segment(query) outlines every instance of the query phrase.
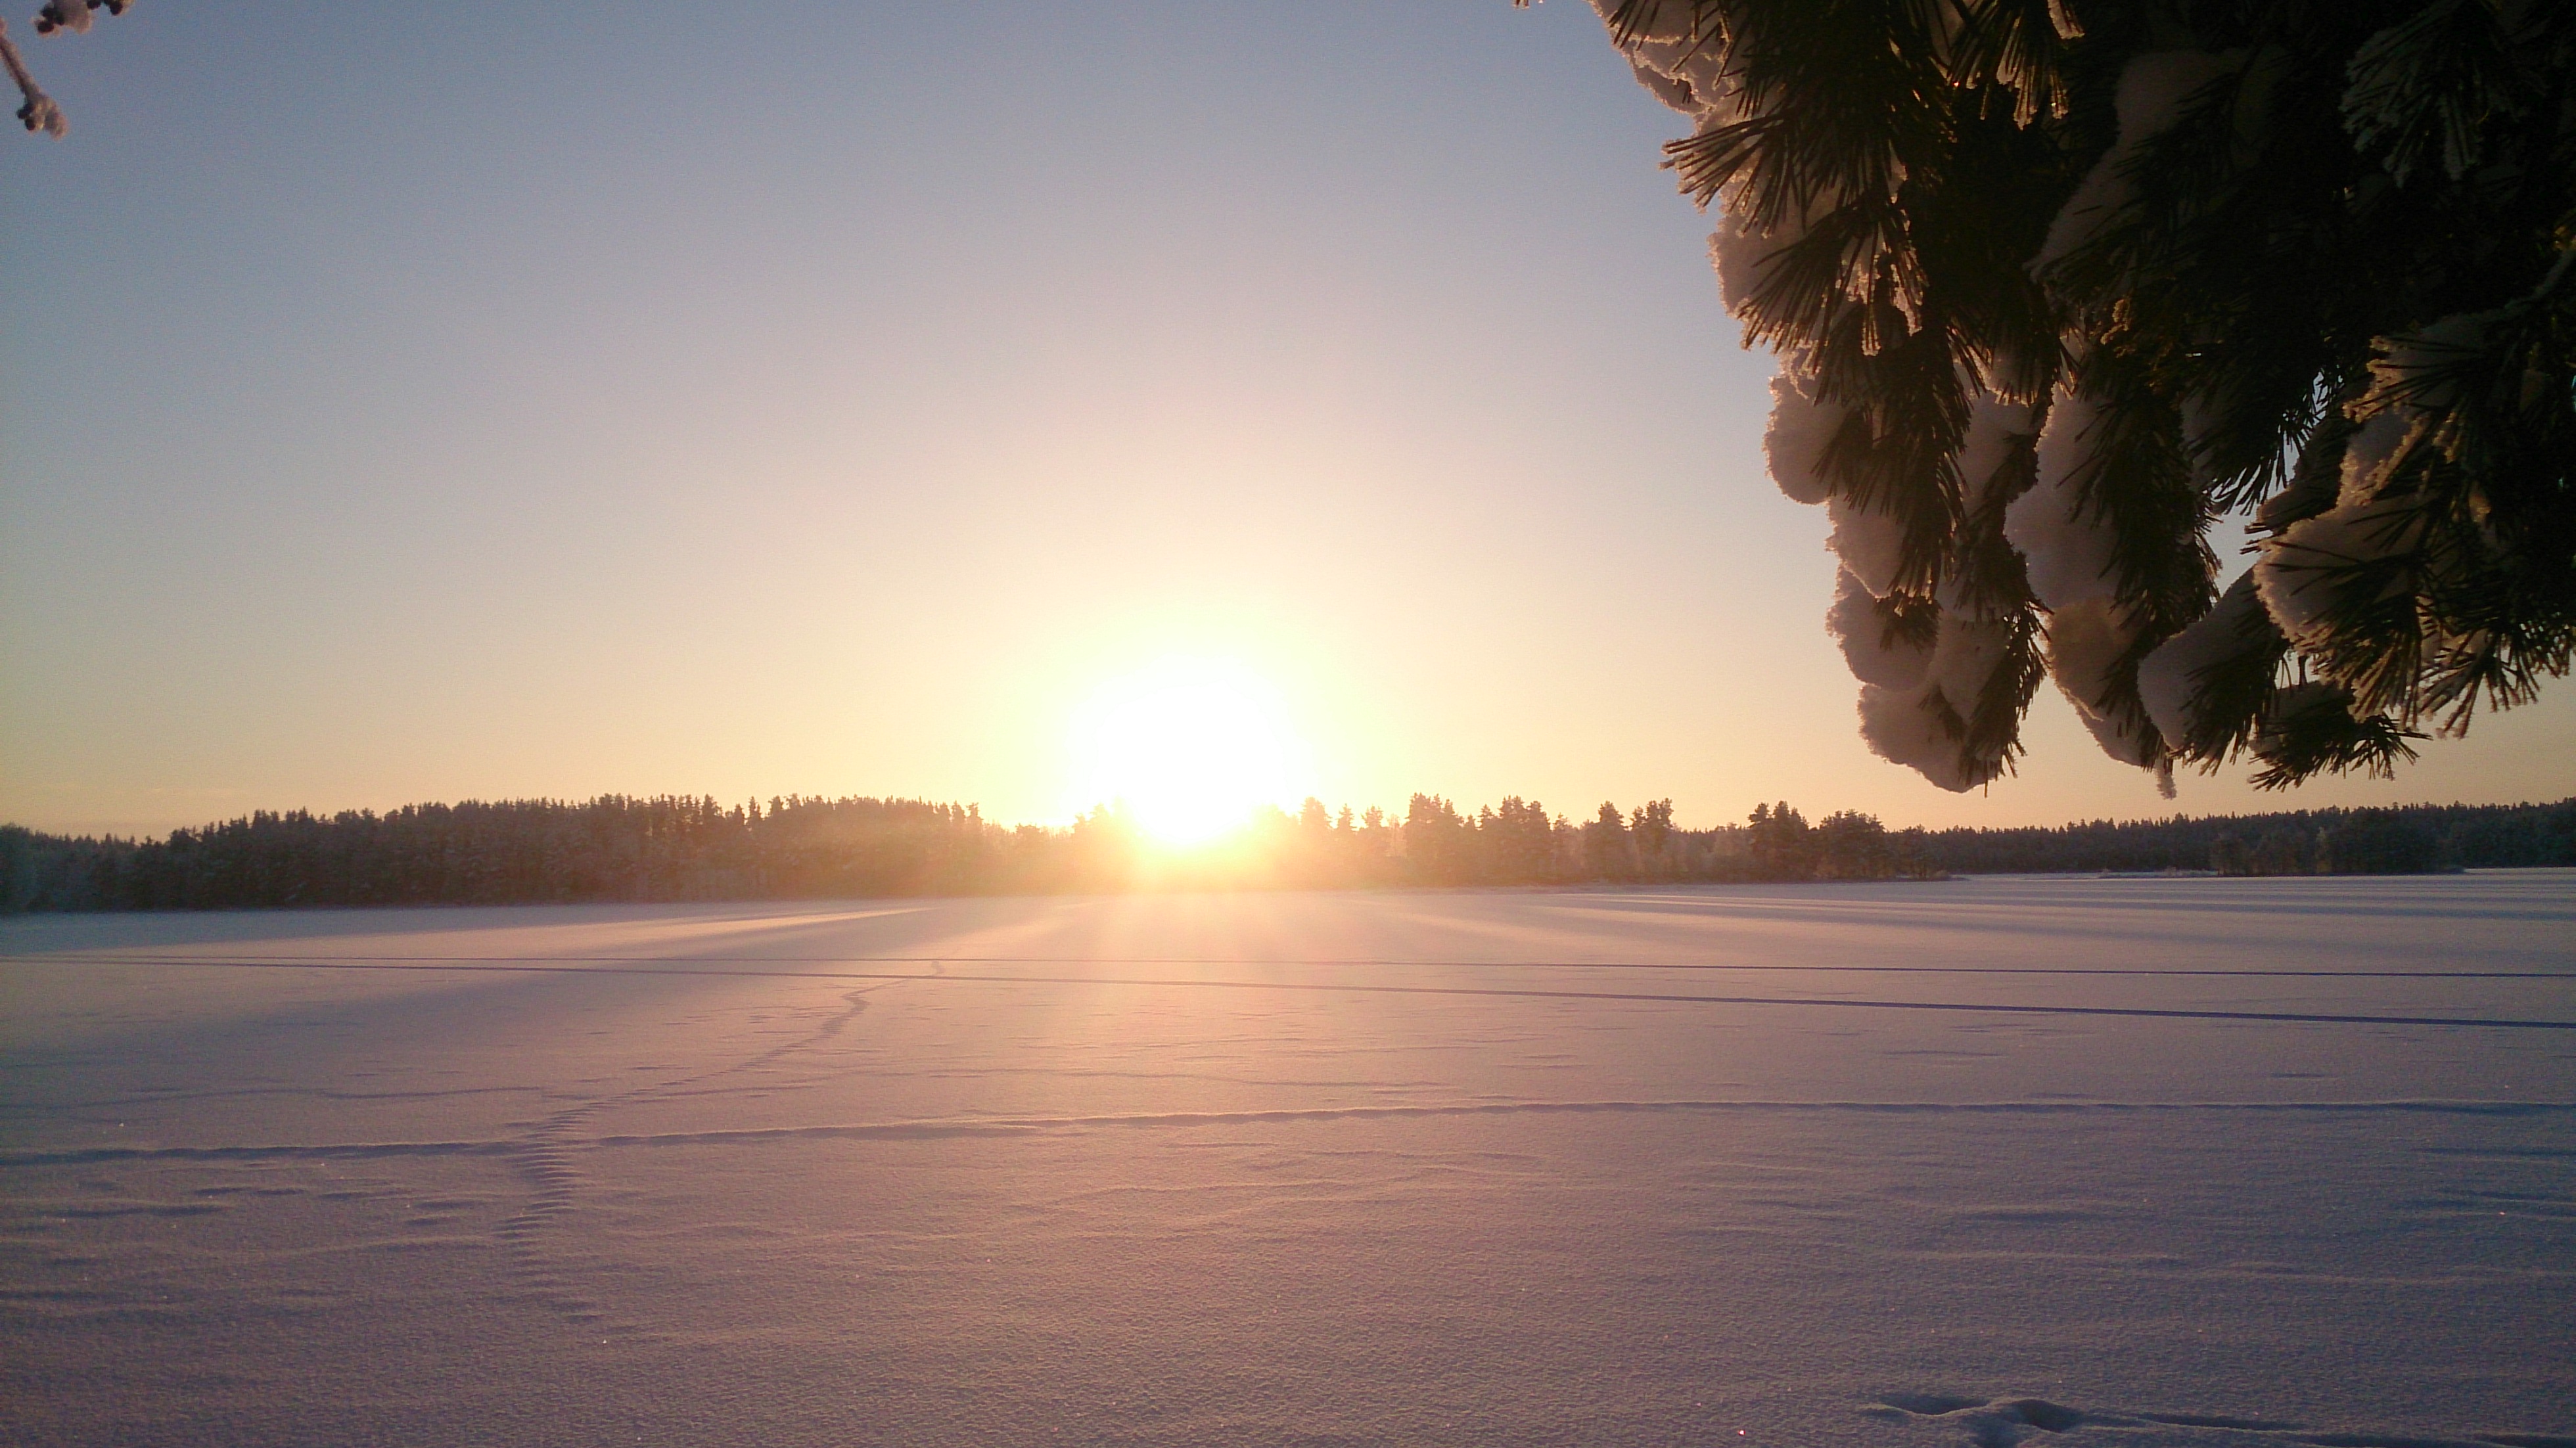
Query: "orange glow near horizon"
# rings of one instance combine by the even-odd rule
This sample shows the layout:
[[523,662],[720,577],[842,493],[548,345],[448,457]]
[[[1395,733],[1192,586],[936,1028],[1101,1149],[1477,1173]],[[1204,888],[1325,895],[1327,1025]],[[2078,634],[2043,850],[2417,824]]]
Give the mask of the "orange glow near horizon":
[[1167,847],[1201,846],[1243,826],[1258,806],[1285,803],[1296,791],[1304,751],[1274,690],[1245,668],[1219,661],[1171,659],[1102,687],[1074,716],[1072,745],[1078,773],[1077,806],[1120,803],[1146,833]]

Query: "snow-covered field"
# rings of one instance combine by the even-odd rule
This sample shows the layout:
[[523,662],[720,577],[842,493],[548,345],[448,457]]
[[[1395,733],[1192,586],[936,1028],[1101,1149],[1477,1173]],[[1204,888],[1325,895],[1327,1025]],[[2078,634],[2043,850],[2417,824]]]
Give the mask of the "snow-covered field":
[[2576,1444],[2576,871],[2399,880],[1998,880],[1854,887],[866,902],[830,906],[555,908],[68,918],[0,924],[0,1439],[16,1443],[1477,1444],[2229,1445]]

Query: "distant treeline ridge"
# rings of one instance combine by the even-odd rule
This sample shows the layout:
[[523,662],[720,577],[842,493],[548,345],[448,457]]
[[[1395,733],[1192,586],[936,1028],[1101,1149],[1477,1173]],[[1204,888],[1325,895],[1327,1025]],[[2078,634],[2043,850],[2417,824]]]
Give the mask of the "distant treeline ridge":
[[1578,824],[1517,796],[1467,815],[1439,796],[1414,795],[1403,819],[1308,801],[1298,814],[1267,810],[1237,837],[1203,852],[1158,851],[1113,807],[1061,828],[995,825],[974,806],[899,799],[781,797],[729,807],[711,798],[605,796],[582,803],[534,800],[408,806],[388,813],[262,813],[157,839],[71,838],[0,825],[0,913],[375,905],[689,901],[1105,891],[1199,886],[1358,887],[1935,878],[1954,873],[2215,870],[2223,874],[2388,873],[2471,867],[2576,865],[2576,803],[2340,810],[2015,829],[1887,830],[1874,816],[1840,811],[1812,824],[1786,803],[1758,807],[1745,824],[1698,830],[1676,827],[1668,799],[1623,812],[1609,803]]

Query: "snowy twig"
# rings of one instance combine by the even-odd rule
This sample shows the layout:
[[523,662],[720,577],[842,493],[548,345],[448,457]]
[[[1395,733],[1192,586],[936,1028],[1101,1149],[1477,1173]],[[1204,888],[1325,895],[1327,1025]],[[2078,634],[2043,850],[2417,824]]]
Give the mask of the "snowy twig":
[[16,113],[29,132],[41,130],[57,138],[64,136],[68,129],[67,121],[58,105],[38,86],[13,41],[9,38],[5,21],[0,21],[0,60],[22,93],[25,101]]

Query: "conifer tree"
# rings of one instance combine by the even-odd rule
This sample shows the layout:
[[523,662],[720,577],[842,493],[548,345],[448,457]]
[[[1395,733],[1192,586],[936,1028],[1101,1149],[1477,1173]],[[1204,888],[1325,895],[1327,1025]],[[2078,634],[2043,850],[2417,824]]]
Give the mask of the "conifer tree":
[[[1697,126],[1666,150],[1686,194],[1721,211],[1712,249],[1725,306],[1780,362],[1765,452],[1784,493],[1829,510],[1840,583],[1827,623],[1860,681],[1861,731],[1875,751],[1957,791],[2012,769],[2022,718],[2043,676],[2054,680],[2110,755],[2158,773],[2250,757],[2267,788],[2355,769],[2387,776],[2429,729],[2463,733],[2479,709],[2519,706],[2568,667],[2576,624],[2576,4],[2532,0],[1594,0],[1643,83]],[[2211,536],[2236,523],[2251,537],[2252,569],[2221,594]]]

